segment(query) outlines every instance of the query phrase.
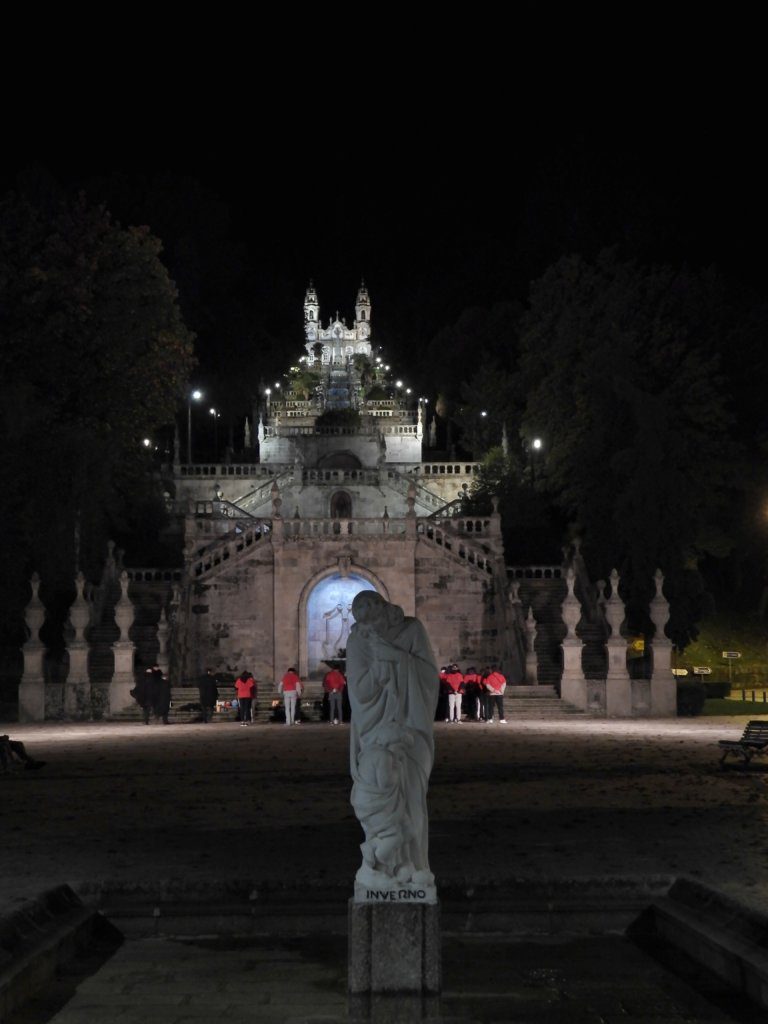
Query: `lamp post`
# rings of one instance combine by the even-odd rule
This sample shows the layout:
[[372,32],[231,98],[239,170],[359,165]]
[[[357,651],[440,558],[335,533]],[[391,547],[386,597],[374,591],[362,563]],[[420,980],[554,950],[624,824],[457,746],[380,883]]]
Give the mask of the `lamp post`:
[[199,390],[193,390],[188,397],[188,422],[187,455],[187,463],[191,465],[192,461],[192,401],[200,401],[203,397],[203,392]]
[[543,445],[541,438],[535,437],[531,442],[530,448],[531,454],[531,482],[532,488],[535,487],[535,466],[536,454],[542,449]]
[[217,459],[218,447],[218,424],[217,422],[220,415],[219,411],[213,407],[209,409],[209,413],[214,419],[214,463]]

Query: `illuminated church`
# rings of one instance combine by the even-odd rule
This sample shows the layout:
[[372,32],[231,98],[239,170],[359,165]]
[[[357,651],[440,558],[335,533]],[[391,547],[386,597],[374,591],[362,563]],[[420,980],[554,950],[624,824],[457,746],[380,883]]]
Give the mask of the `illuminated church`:
[[304,300],[305,353],[282,388],[266,394],[257,429],[259,463],[251,466],[174,466],[175,500],[189,505],[185,523],[185,584],[179,615],[185,641],[180,652],[182,674],[191,677],[207,665],[229,672],[249,666],[261,680],[276,680],[293,664],[304,678],[317,679],[326,671],[325,660],[342,654],[351,623],[350,604],[358,590],[374,589],[425,623],[439,662],[458,660],[481,663],[520,657],[520,639],[507,619],[507,588],[499,516],[458,517],[459,495],[472,481],[478,465],[467,460],[430,460],[425,433],[426,405],[390,381],[389,369],[372,346],[373,329],[370,297],[364,284],[358,289],[352,326],[337,316],[324,326],[316,289],[310,284]]
[[659,579],[650,614],[657,626],[652,679],[629,679],[626,642],[619,628],[625,612],[614,580],[611,597],[585,610],[575,593],[580,555],[577,547],[561,566],[509,567],[505,562],[499,514],[465,516],[462,499],[478,473],[479,463],[448,457],[434,448],[434,417],[429,420],[428,405],[394,376],[374,341],[371,300],[364,284],[357,291],[352,325],[337,315],[323,325],[317,291],[311,283],[305,296],[303,354],[278,385],[263,392],[251,429],[253,459],[212,464],[181,461],[179,439],[163,477],[169,509],[183,533],[183,569],[123,568],[110,549],[102,581],[86,594],[86,581],[77,577],[65,681],[52,681],[39,631],[45,615],[34,580],[18,705],[21,719],[119,716],[131,709],[135,674],[156,658],[177,689],[192,686],[208,667],[230,678],[247,668],[259,679],[261,695],[273,695],[284,672],[294,666],[307,683],[306,698],[318,698],[329,661],[344,663],[353,597],[370,588],[423,622],[439,665],[458,661],[462,669],[500,664],[511,685],[561,696],[576,709],[615,716],[675,714],[675,684],[670,667],[671,646],[662,633],[668,610]]

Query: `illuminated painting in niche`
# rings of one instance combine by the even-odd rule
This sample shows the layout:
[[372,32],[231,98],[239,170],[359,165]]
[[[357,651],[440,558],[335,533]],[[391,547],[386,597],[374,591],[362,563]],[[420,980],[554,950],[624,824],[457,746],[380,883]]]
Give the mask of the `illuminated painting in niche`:
[[346,648],[349,631],[354,621],[351,612],[352,601],[359,591],[377,589],[367,579],[353,574],[343,577],[338,573],[321,580],[313,590],[307,603],[308,670],[311,677],[327,671],[326,660],[339,658],[338,650]]

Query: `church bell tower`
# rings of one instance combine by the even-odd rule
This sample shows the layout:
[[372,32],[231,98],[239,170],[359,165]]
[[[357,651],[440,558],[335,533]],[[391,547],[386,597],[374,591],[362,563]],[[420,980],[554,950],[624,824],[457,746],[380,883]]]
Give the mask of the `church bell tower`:
[[362,281],[357,294],[355,306],[355,326],[358,338],[367,338],[370,334],[371,305],[369,296],[364,281]]
[[313,341],[317,340],[319,327],[319,304],[316,290],[311,280],[306,291],[304,302],[304,313],[305,335],[308,341]]

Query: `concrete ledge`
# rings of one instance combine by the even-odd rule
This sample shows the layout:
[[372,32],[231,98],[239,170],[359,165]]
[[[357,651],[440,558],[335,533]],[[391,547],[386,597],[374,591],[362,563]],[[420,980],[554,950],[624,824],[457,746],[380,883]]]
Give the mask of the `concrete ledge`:
[[[259,936],[267,933],[282,937],[315,934],[347,934],[348,924],[347,904],[353,885],[279,883],[237,878],[197,882],[181,879],[160,880],[153,883],[129,883],[106,880],[76,886],[79,894],[88,905],[103,912],[127,937],[211,935]],[[519,878],[500,884],[457,883],[440,886],[442,933],[498,933],[517,936],[562,936],[624,932],[653,901],[666,895],[674,881],[672,876],[643,876],[637,877]]]
[[671,949],[678,950],[699,966],[717,976],[730,988],[747,996],[758,1005],[768,1009],[768,917],[745,907],[728,897],[690,879],[678,879],[671,888],[667,896],[654,902],[627,933],[642,944],[652,944],[660,939]]
[[22,1005],[53,978],[58,968],[90,944],[97,929],[109,926],[94,909],[85,907],[70,887],[62,885],[44,893],[34,901],[26,902],[0,919],[0,1020]]

